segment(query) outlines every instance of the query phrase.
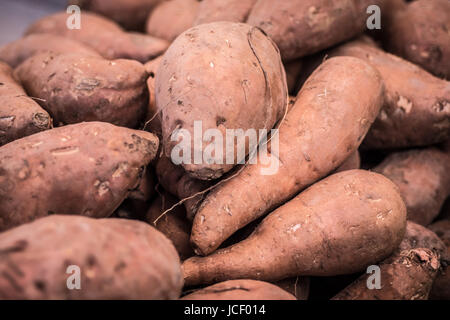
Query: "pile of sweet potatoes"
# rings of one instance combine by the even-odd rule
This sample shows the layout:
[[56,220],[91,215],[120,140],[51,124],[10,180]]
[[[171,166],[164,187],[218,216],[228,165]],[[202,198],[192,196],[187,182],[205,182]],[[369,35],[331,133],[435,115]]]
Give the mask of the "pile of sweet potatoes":
[[383,299],[387,300],[450,299],[450,213],[450,40],[450,2],[446,0],[393,1],[389,0],[236,0],[132,0],[71,0],[68,5],[80,8],[81,28],[69,28],[67,10],[43,17],[27,28],[23,37],[0,47],[0,299],[147,299],[230,300]]

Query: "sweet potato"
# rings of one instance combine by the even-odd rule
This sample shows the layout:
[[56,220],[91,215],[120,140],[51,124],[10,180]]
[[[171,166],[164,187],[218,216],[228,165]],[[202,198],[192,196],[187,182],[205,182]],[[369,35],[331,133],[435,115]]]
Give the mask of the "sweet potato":
[[291,60],[312,54],[363,33],[366,28],[366,21],[368,17],[366,10],[368,6],[380,4],[381,0],[296,0],[286,1],[258,0],[251,11],[247,23],[261,28],[272,38],[279,47],[283,60]]
[[[120,219],[103,219],[97,220],[84,217],[55,215],[35,221],[0,234],[0,299],[175,299],[179,297],[183,283],[181,275],[179,258],[172,244],[158,231],[142,222]],[[79,268],[80,289],[69,290],[69,286],[77,283],[69,278],[76,273],[68,267]]]
[[156,166],[156,172],[159,181],[163,188],[180,199],[190,198],[185,200],[184,205],[188,220],[193,221],[196,212],[204,197],[204,195],[199,195],[192,198],[189,197],[205,190],[212,185],[213,182],[200,180],[192,178],[185,172],[181,166],[177,166],[172,163],[170,159],[162,155],[158,160]]
[[390,154],[380,165],[372,169],[376,172],[383,174],[394,182],[399,188],[406,205],[408,213],[408,219],[425,226],[431,223],[438,215],[445,200],[450,194],[450,156],[434,148],[419,150],[412,150]]
[[363,59],[370,63],[380,72],[386,87],[385,102],[382,110],[367,136],[363,145],[367,148],[399,148],[430,145],[445,141],[450,138],[450,82],[435,77],[424,70],[406,61],[360,41],[354,41],[341,46],[327,54],[331,56],[352,56]]
[[381,289],[368,289],[367,284],[368,278],[372,274],[365,274],[358,279],[334,297],[333,300],[427,300],[434,280],[439,269],[439,259],[435,252],[428,249],[421,248],[417,249],[403,251],[399,254],[395,255],[380,264]]
[[383,32],[384,43],[388,50],[420,66],[439,77],[450,79],[450,43],[448,30],[450,30],[450,2],[447,0],[418,0],[408,4],[403,10],[397,10]]
[[[186,217],[186,213],[183,206],[178,206],[160,218],[161,214],[178,202],[178,200],[166,192],[154,200],[147,213],[145,220],[165,235],[169,239],[171,240],[177,251],[181,259],[184,260],[194,255],[194,253],[189,241],[190,233],[190,224]],[[157,220],[156,225],[154,222]]]
[[43,18],[37,21],[28,28],[25,35],[45,33],[62,36],[66,38],[78,41],[95,50],[106,59],[117,59],[121,58],[137,60],[144,63],[160,55],[166,50],[169,45],[167,41],[146,35],[134,33],[126,33],[120,26],[109,20],[93,13],[86,12],[82,12],[81,29],[67,29],[66,22],[69,16],[64,12],[60,12]]
[[357,150],[371,124],[379,112],[383,96],[383,84],[380,76],[376,70],[362,60],[349,57],[340,57],[327,60],[313,73],[300,92],[294,105],[279,128],[279,154],[269,156],[270,160],[277,165],[278,170],[272,175],[262,173],[262,169],[267,168],[262,161],[246,167],[236,176],[217,187],[208,195],[200,207],[194,220],[191,238],[196,247],[196,253],[202,255],[211,253],[226,239],[237,230],[290,199],[303,189],[332,172]]
[[206,257],[193,257],[185,261],[182,266],[186,285],[194,285],[241,278],[251,278],[260,280],[273,281],[295,276],[329,276],[353,273],[361,271],[370,264],[376,263],[390,255],[399,245],[405,233],[406,221],[406,209],[396,186],[382,175],[362,170],[351,170],[332,175],[313,185],[291,201],[280,207],[266,217],[252,235],[245,240],[228,248],[221,249]]
[[[163,60],[157,73],[155,85],[157,109],[161,111],[164,152],[170,158],[172,151],[180,142],[175,140],[173,134],[179,132],[188,132],[191,136],[184,139],[183,143],[190,143],[189,149],[192,161],[183,161],[182,166],[194,178],[205,180],[212,180],[220,177],[244,159],[238,159],[236,149],[249,148],[234,141],[233,145],[234,161],[228,161],[227,143],[223,143],[222,155],[215,155],[220,160],[210,163],[204,155],[205,149],[213,143],[201,147],[194,140],[194,122],[201,121],[203,132],[210,129],[216,129],[226,138],[226,129],[256,130],[265,129],[270,130],[284,114],[288,103],[288,97],[285,72],[281,62],[278,50],[272,41],[258,29],[241,23],[217,22],[193,27],[185,32],[176,39],[164,55]],[[194,156],[200,152],[202,156],[200,163],[195,163]]]
[[16,81],[13,75],[12,69],[4,63],[0,62],[0,146],[20,138],[48,129],[52,128],[52,120],[49,114],[37,104],[34,100],[27,96],[23,88]]
[[198,9],[198,13],[194,25],[198,25],[208,23],[221,21],[238,22],[245,22],[252,8],[257,0],[229,0],[225,1],[221,0],[202,0]]
[[144,168],[154,157],[158,148],[158,139],[151,133],[129,129],[99,122],[87,122],[44,131],[12,142],[0,148],[0,230],[4,230],[50,214],[76,214],[99,218],[109,216],[139,183]]
[[297,95],[298,91],[298,80],[303,70],[303,60],[299,59],[284,64],[285,69],[286,73],[288,89],[290,94]]
[[39,102],[43,108],[49,112],[54,120],[55,124],[71,124],[86,121],[101,121],[132,128],[136,128],[142,121],[147,110],[148,100],[148,90],[146,84],[147,74],[143,65],[136,61],[128,60],[116,60],[110,61],[103,58],[73,54],[62,54],[44,53],[32,57],[24,62],[16,69],[16,73],[28,94],[40,98]]
[[91,11],[104,16],[116,22],[128,30],[143,31],[146,19],[149,14],[157,5],[164,0],[69,0],[69,4],[77,5],[83,10]]
[[34,55],[46,52],[61,53],[77,53],[81,55],[100,56],[96,51],[85,45],[79,42],[59,36],[50,34],[31,34],[8,44],[7,44],[0,48],[0,60],[5,62],[13,68],[17,67],[24,61]]
[[357,150],[349,156],[335,171],[336,173],[339,172],[343,171],[356,169],[360,169],[361,163],[360,155],[358,150]]
[[197,13],[200,2],[197,0],[168,0],[160,3],[152,12],[149,16],[146,25],[146,32],[150,35],[171,42],[180,34],[193,26]]
[[297,300],[308,300],[310,287],[310,278],[308,277],[293,277],[295,278],[290,278],[278,281],[274,283],[277,286],[290,293],[295,296]]
[[278,287],[277,286],[266,282],[253,280],[240,279],[238,280],[232,280],[219,283],[213,285],[196,291],[183,297],[182,300],[296,300],[295,296]]
[[436,233],[429,229],[423,226],[408,220],[406,225],[406,229],[404,237],[402,241],[394,254],[400,253],[402,251],[421,248],[425,248],[437,253],[438,257],[444,258],[446,254],[446,246]]
[[430,298],[433,299],[450,300],[450,267],[449,269],[450,261],[450,220],[442,220],[437,222],[436,222],[429,226],[430,230],[434,231],[442,240],[445,244],[446,250],[441,259],[442,264],[442,268],[436,279],[434,283],[430,294]]
[[155,79],[157,71],[162,60],[162,56],[147,62],[144,66],[149,76],[147,80],[147,85],[149,93],[149,102],[147,111],[146,122],[146,129],[156,134],[161,138],[162,136],[161,121],[160,116],[157,112],[156,102],[155,95]]

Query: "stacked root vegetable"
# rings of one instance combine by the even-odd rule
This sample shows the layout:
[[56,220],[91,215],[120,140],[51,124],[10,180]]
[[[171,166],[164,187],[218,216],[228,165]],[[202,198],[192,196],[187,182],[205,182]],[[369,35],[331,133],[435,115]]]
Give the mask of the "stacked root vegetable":
[[[42,18],[31,25],[21,39],[0,47],[0,299],[318,299],[450,299],[450,144],[450,2],[446,0],[351,0],[202,0],[85,0],[70,2],[81,7],[81,28],[68,28],[66,11]],[[196,138],[198,122],[202,131],[225,134],[230,130],[259,131],[256,149],[247,140],[234,139],[225,145],[213,134]],[[380,9],[381,29],[368,30],[368,7]],[[79,282],[69,286],[70,270],[78,270]],[[181,139],[189,145],[180,152]]]

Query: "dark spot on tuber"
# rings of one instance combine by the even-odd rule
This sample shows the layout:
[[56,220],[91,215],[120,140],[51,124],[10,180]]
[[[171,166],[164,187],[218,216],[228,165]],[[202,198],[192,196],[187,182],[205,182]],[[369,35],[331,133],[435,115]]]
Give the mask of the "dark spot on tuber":
[[218,126],[226,122],[226,119],[224,117],[218,116],[216,118],[216,126]]
[[46,287],[46,285],[44,281],[40,280],[34,280],[34,286],[35,286],[37,290],[42,291],[42,292],[45,291]]

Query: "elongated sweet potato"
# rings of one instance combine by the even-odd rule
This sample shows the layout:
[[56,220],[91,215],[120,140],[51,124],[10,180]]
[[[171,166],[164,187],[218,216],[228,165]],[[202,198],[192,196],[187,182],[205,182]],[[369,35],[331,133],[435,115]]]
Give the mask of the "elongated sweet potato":
[[142,122],[147,110],[148,102],[148,90],[146,84],[147,74],[143,65],[136,61],[128,60],[116,60],[110,61],[103,58],[73,54],[61,54],[45,53],[34,56],[27,60],[17,68],[15,73],[22,83],[28,94],[40,98],[39,102],[43,108],[49,112],[54,120],[55,124],[71,124],[86,121],[100,121],[128,127],[135,128]]
[[273,39],[280,49],[283,60],[290,60],[312,54],[346,40],[364,32],[368,16],[366,12],[368,6],[380,4],[381,0],[294,0],[286,1],[258,0],[249,15],[247,23],[261,28]]
[[232,280],[219,283],[213,285],[196,291],[183,297],[182,300],[296,300],[295,296],[276,286],[270,283],[261,281],[242,279],[238,280]]
[[99,218],[109,216],[139,183],[144,168],[154,157],[158,148],[158,139],[150,133],[114,126],[110,124],[97,122],[87,122],[44,131],[12,142],[0,148],[0,230],[4,230],[50,214],[76,214]]
[[161,217],[161,214],[179,201],[176,198],[165,192],[152,203],[146,215],[146,221],[164,234],[168,238],[171,240],[177,251],[181,259],[184,260],[194,255],[194,253],[189,241],[190,235],[190,224],[186,217],[186,213],[183,206],[178,206],[168,213]]
[[[103,219],[97,220],[83,217],[55,215],[21,226],[0,234],[0,299],[175,299],[179,297],[183,283],[178,256],[172,244],[158,231],[142,222],[120,219]],[[77,289],[77,274],[80,287]]]
[[146,26],[146,31],[149,35],[172,42],[180,34],[193,26],[195,18],[196,18],[200,1],[196,0],[168,0],[160,3],[151,13],[148,18]]
[[0,62],[0,146],[20,138],[48,129],[52,128],[52,120],[49,114],[37,104],[34,100],[27,96],[23,88],[16,81],[13,75],[12,69],[4,63]]
[[372,170],[384,175],[393,181],[399,188],[406,205],[408,213],[408,219],[425,226],[431,223],[438,215],[445,200],[450,194],[450,156],[434,148],[429,149],[413,150],[391,154],[379,165]]
[[83,10],[91,11],[104,16],[116,22],[128,30],[143,31],[146,19],[149,14],[157,5],[164,0],[69,0],[69,4],[77,5]]
[[385,44],[388,50],[400,56],[421,66],[430,72],[438,76],[450,79],[450,43],[448,30],[450,30],[450,2],[447,0],[418,0],[408,4],[403,10],[397,10],[384,30],[383,36]]
[[389,259],[380,264],[380,275],[381,289],[368,289],[367,283],[371,274],[365,274],[335,296],[332,300],[427,300],[434,280],[439,269],[440,263],[436,253],[428,249],[421,248],[417,249],[402,251],[399,255],[394,255]]
[[202,0],[199,7],[197,16],[195,21],[195,25],[221,21],[238,22],[245,22],[252,8],[257,0],[229,0],[225,1],[221,0]]
[[[226,129],[241,130],[245,132],[249,129],[255,130],[258,135],[260,129],[271,130],[284,114],[288,103],[288,97],[285,72],[276,46],[261,30],[242,23],[218,22],[193,27],[182,34],[175,40],[165,54],[157,74],[155,84],[157,109],[161,111],[164,153],[173,160],[172,150],[179,157],[178,147],[183,148],[182,166],[194,178],[205,180],[217,179],[241,161],[253,146],[232,141],[230,148],[225,140],[221,145],[217,141],[199,145],[195,132],[196,124],[205,132],[215,128],[223,137],[227,137]],[[206,153],[212,146],[216,152]],[[241,155],[235,151],[246,149]],[[197,160],[199,153],[202,158]]]
[[441,257],[442,268],[436,279],[434,283],[430,294],[430,298],[433,299],[450,300],[450,239],[450,220],[442,220],[437,222],[436,222],[429,226],[430,230],[434,231],[442,240],[445,243],[446,249],[445,253]]
[[331,56],[352,56],[363,59],[374,66],[380,73],[385,84],[385,99],[383,108],[367,136],[363,145],[367,148],[398,148],[430,145],[445,141],[450,138],[450,82],[435,77],[424,70],[402,59],[387,53],[375,47],[357,40],[343,45],[328,53]]
[[359,146],[381,107],[383,95],[383,84],[380,76],[374,68],[360,59],[348,57],[340,57],[327,60],[313,73],[300,92],[294,105],[279,129],[279,152],[268,157],[272,167],[278,169],[270,172],[262,172],[267,168],[266,161],[260,161],[254,165],[249,165],[236,176],[217,187],[207,197],[200,207],[194,220],[191,238],[196,247],[196,253],[202,255],[211,253],[226,239],[233,233],[247,224],[287,201],[303,189],[330,173],[343,163]]
[[252,235],[245,240],[228,248],[221,249],[206,257],[194,257],[187,260],[182,264],[186,285],[194,285],[241,278],[251,278],[260,280],[273,281],[295,276],[329,276],[354,273],[362,270],[370,264],[376,263],[390,255],[399,245],[405,233],[406,221],[406,209],[396,186],[382,175],[362,170],[351,170],[332,175],[313,185],[291,201],[280,207],[266,217]]
[[82,55],[101,56],[96,51],[85,45],[77,41],[51,34],[31,34],[8,44],[7,44],[0,48],[0,60],[5,62],[13,68],[15,68],[27,59],[34,55],[46,52],[61,53],[77,53]]
[[71,29],[67,28],[66,23],[69,16],[64,12],[60,12],[43,18],[37,21],[27,29],[25,35],[44,33],[57,35],[78,41],[93,49],[107,59],[117,59],[121,58],[137,60],[144,63],[160,55],[166,50],[169,45],[167,41],[142,34],[130,33],[125,32],[120,26],[109,20],[93,13],[83,12],[81,16],[81,29]]

